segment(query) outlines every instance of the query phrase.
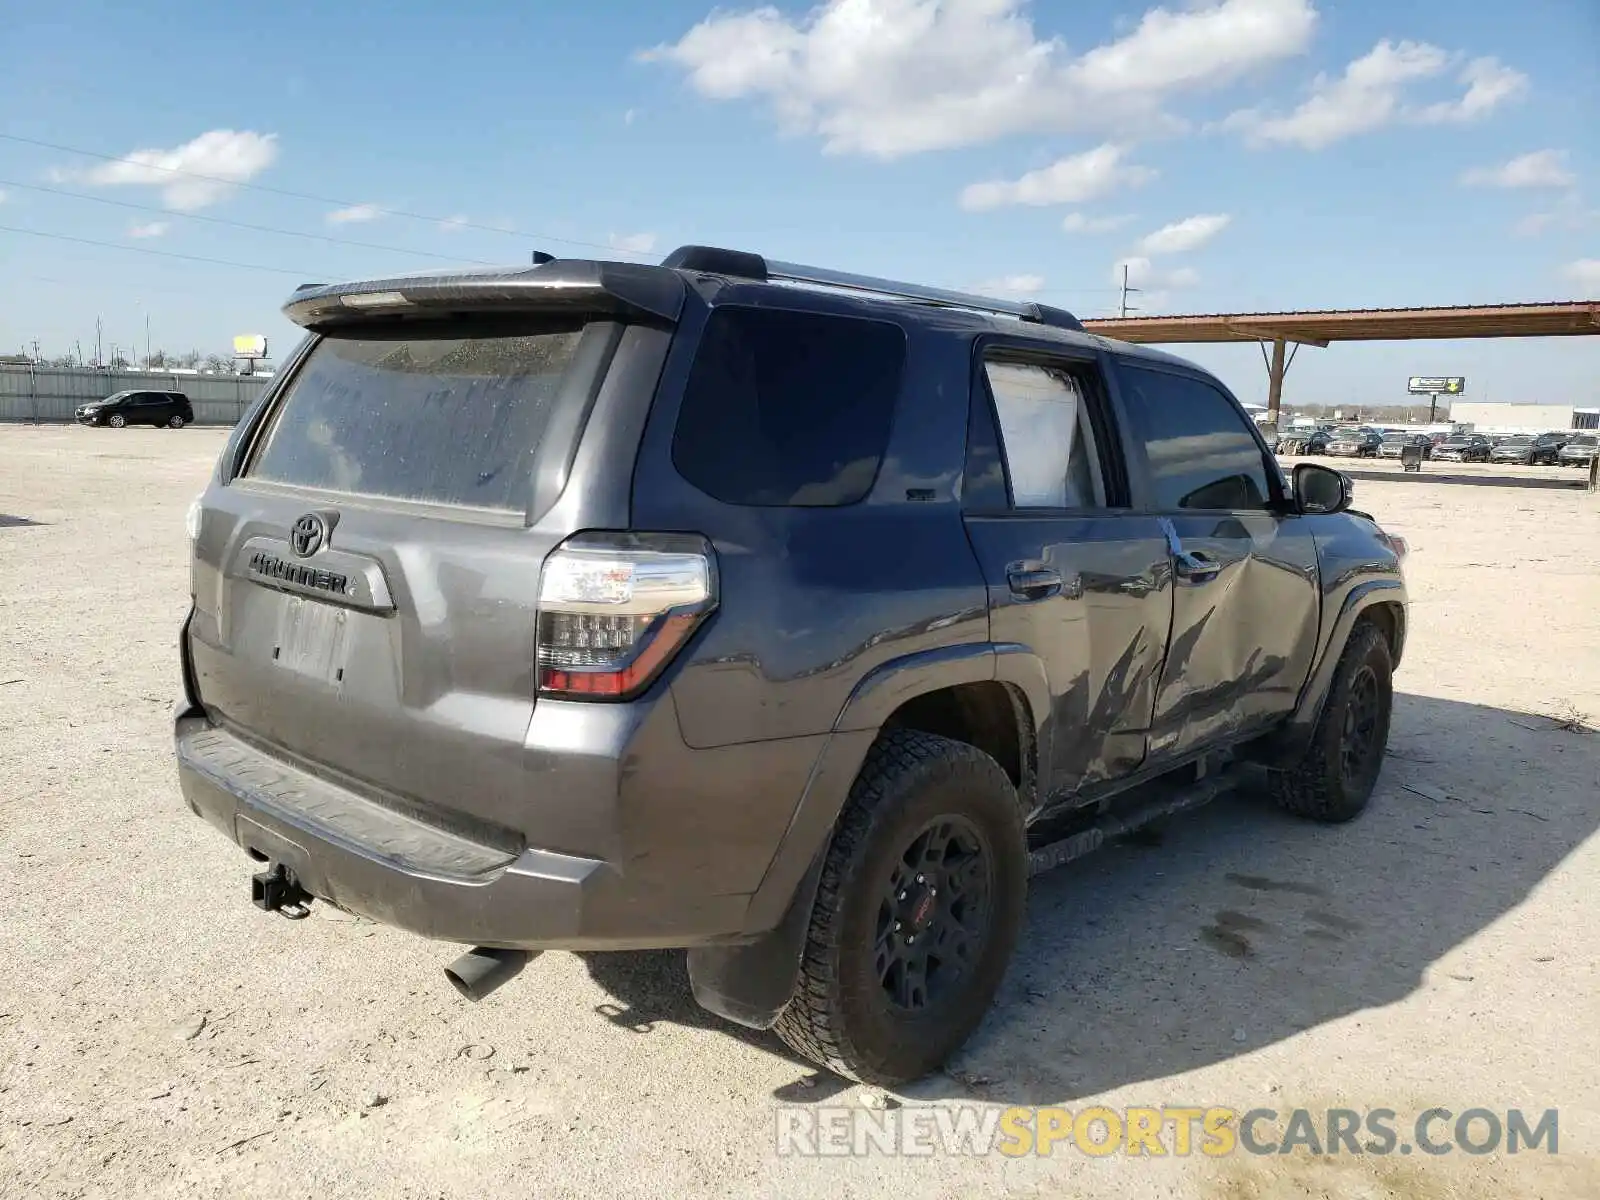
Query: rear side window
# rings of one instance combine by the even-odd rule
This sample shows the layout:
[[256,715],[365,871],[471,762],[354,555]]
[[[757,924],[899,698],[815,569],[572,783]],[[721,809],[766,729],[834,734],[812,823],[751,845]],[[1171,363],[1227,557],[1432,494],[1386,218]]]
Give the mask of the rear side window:
[[1088,508],[1102,506],[1105,501],[1090,421],[1080,381],[1065,370],[1032,363],[987,361],[985,369],[1004,446],[1014,508]]
[[1140,429],[1153,485],[1155,507],[1163,509],[1255,510],[1266,508],[1272,498],[1263,453],[1246,418],[1219,389],[1192,377],[1123,364],[1118,368],[1123,390]]
[[792,311],[724,306],[710,314],[689,378],[673,437],[672,458],[678,473],[696,488],[725,503],[747,506],[828,507],[855,504],[870,492],[886,448],[905,359],[904,333],[891,323]]
[[247,475],[261,480],[360,495],[516,512],[525,508],[531,453],[538,448],[558,391],[583,331],[575,325],[551,331],[508,336],[410,337],[389,336],[327,337],[319,341],[289,386]]

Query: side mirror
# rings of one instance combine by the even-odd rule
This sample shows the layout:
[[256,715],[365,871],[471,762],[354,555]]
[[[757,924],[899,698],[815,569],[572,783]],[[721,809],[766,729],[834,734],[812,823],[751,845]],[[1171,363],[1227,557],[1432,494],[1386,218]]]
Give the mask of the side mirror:
[[1353,501],[1353,481],[1344,473],[1316,463],[1299,463],[1293,469],[1293,494],[1299,512],[1322,514],[1342,512],[1350,507]]

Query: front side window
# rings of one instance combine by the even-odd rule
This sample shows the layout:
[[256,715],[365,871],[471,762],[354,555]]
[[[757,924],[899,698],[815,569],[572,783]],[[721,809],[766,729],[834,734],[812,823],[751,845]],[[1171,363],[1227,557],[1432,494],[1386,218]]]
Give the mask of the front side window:
[[1163,509],[1258,510],[1268,508],[1272,495],[1262,451],[1245,417],[1220,390],[1194,377],[1125,364],[1118,369],[1127,403],[1139,427],[1148,462],[1156,507]]
[[1105,498],[1083,387],[1075,376],[1063,369],[1038,364],[990,360],[984,364],[1007,466],[1013,508],[1088,508],[1104,506]]
[[728,305],[710,314],[690,372],[672,441],[672,459],[677,472],[692,486],[724,503],[743,506],[835,507],[857,503],[871,490],[887,447],[905,359],[905,333],[892,323],[824,314]]

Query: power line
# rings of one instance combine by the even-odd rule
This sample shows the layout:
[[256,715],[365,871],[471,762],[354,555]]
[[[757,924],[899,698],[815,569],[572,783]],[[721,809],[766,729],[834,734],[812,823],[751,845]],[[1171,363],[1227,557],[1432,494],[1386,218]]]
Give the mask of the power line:
[[[223,178],[173,167],[163,166],[121,156],[0,132],[0,140],[4,140],[117,163],[128,163],[146,170],[153,170],[233,187],[344,208],[365,207],[358,202]],[[521,238],[526,240],[543,241],[607,250],[611,252],[649,257],[647,252],[623,249],[609,244],[506,229],[448,217],[440,217],[371,205],[380,214]]]
[[318,278],[318,273],[251,263],[247,263],[143,247],[139,247],[5,225],[0,225],[0,231],[148,255],[243,269],[264,271],[299,276],[302,280]]
[[452,262],[467,262],[489,266],[501,265],[483,260],[457,257],[426,251],[274,227],[193,213],[177,212],[157,207],[0,178],[1,186],[78,199],[126,209],[269,234],[287,236],[391,253],[414,255]]

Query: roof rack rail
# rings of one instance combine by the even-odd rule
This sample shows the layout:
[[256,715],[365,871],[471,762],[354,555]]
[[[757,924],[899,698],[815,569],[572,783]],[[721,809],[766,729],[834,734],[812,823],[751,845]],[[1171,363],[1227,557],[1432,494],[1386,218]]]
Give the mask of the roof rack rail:
[[1030,301],[1014,301],[794,263],[769,260],[755,253],[702,246],[682,246],[666,257],[662,266],[764,281],[788,282],[860,292],[881,296],[909,300],[934,306],[1016,316],[1020,320],[1083,333],[1083,323],[1070,311]]

